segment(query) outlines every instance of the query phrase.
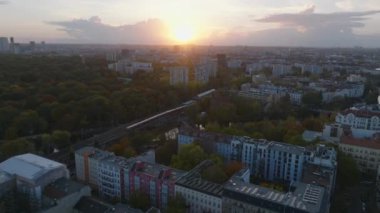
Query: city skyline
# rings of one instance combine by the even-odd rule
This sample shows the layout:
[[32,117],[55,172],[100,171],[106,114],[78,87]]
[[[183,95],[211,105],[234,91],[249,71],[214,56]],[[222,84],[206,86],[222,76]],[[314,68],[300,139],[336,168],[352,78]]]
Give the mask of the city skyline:
[[330,1],[326,0],[292,1],[250,1],[242,0],[236,1],[224,0],[220,1],[212,0],[205,2],[199,0],[191,1],[182,1],[163,0],[158,3],[151,0],[143,0],[138,2],[115,0],[106,3],[102,1],[66,1],[58,0],[53,2],[45,0],[41,0],[30,2],[23,2],[19,0],[0,1],[0,11],[5,18],[0,20],[1,36],[14,37],[20,42],[26,42],[30,40],[45,41],[52,43],[89,43],[112,44],[137,44],[160,45],[182,44],[215,45],[290,46],[336,47],[351,47],[355,46],[372,47],[380,47],[380,30],[377,26],[380,22],[380,2],[375,0],[342,0]]

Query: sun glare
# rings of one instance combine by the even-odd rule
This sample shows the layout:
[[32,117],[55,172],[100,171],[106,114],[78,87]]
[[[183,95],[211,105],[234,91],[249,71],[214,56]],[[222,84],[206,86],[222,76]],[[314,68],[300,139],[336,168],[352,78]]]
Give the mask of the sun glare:
[[187,26],[181,26],[179,27],[175,27],[173,30],[173,36],[175,40],[179,42],[184,43],[191,41],[193,38],[194,40],[194,31],[191,27]]

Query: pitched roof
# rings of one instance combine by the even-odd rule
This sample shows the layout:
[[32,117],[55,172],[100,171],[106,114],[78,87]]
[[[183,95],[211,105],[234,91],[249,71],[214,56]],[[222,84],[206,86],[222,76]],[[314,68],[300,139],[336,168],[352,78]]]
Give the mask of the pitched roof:
[[360,139],[349,136],[344,136],[343,138],[342,136],[341,143],[343,144],[355,146],[362,147],[370,148],[375,149],[380,149],[380,140],[370,139]]

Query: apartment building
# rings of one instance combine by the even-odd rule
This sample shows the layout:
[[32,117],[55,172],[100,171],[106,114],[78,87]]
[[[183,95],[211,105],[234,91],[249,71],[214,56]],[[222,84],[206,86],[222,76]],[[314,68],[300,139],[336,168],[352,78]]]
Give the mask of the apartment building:
[[77,150],[75,154],[76,170],[84,170],[79,173],[78,179],[91,184],[98,189],[100,196],[105,199],[128,199],[131,194],[135,192],[141,192],[149,196],[151,205],[154,206],[165,209],[169,199],[175,195],[175,181],[184,174],[184,172],[158,164],[150,162],[150,156],[146,156],[144,155],[133,158],[125,159],[126,158],[116,156],[112,153],[108,152],[92,147],[84,147],[84,148]]
[[366,139],[362,139],[356,138],[349,136],[343,136],[339,145],[339,149],[343,152],[353,157],[357,163],[358,166],[361,171],[364,172],[376,173],[378,168],[380,165],[380,142],[378,138]]
[[366,105],[362,106],[352,107],[343,111],[338,113],[335,119],[336,123],[344,125],[349,126],[351,130],[353,136],[357,138],[371,138],[375,133],[380,132],[380,110],[379,105]]
[[237,212],[241,213],[262,212],[280,212],[291,213],[295,212],[302,213],[323,213],[328,212],[328,208],[326,204],[328,203],[328,198],[323,187],[301,183],[294,183],[288,192],[282,192],[263,187],[245,182],[239,178],[233,177],[224,185],[223,198],[223,205],[222,212]]
[[206,147],[206,151],[209,152],[217,153],[223,157],[225,161],[229,162],[234,161],[242,162],[244,166],[250,169],[251,173],[255,175],[259,175],[266,180],[290,183],[301,180],[304,166],[311,161],[310,155],[318,150],[309,151],[302,147],[278,142],[270,141],[263,139],[255,139],[247,137],[230,136],[198,130],[192,129],[188,127],[180,128],[178,139],[178,146],[180,147],[184,144],[188,144],[198,140],[202,147]]
[[222,201],[223,185],[215,183],[205,180],[200,177],[200,174],[210,166],[214,163],[208,160],[202,162],[190,171],[185,175],[178,179],[175,185],[175,191],[176,195],[180,195],[184,198],[188,207],[187,213],[197,213],[201,212],[214,213],[222,213]]
[[291,73],[292,69],[293,68],[289,65],[281,64],[274,64],[273,67],[272,72],[272,76],[281,76],[286,75]]
[[187,85],[189,81],[189,69],[188,67],[180,66],[178,67],[172,67],[168,68],[168,69],[170,73],[170,85],[176,85],[180,84]]
[[105,151],[92,147],[85,147],[81,149],[80,149],[75,152],[75,156],[76,174],[77,180],[82,181],[88,183],[93,187],[98,187],[98,181],[99,175],[98,177],[99,164],[101,161],[106,159],[116,157],[113,153]]
[[117,72],[120,72],[129,74],[133,74],[139,71],[150,72],[154,71],[153,70],[153,66],[152,63],[148,62],[143,62],[135,61],[128,59],[122,59],[114,63],[108,64],[108,69],[113,70]]
[[206,61],[208,62],[197,64],[195,65],[194,72],[194,78],[195,82],[203,84],[208,83],[208,82],[211,77],[215,77],[217,73],[217,63],[213,61]]

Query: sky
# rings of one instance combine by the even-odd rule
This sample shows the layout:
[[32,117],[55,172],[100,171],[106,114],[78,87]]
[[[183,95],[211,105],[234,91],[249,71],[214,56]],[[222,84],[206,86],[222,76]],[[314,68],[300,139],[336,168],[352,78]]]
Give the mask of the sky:
[[370,47],[380,47],[380,0],[248,0],[0,0],[0,36],[8,37],[13,36],[16,41],[23,42],[33,40],[54,43],[87,43],[122,44],[149,44],[154,45],[169,44],[228,45],[276,46],[347,47],[357,46]]

